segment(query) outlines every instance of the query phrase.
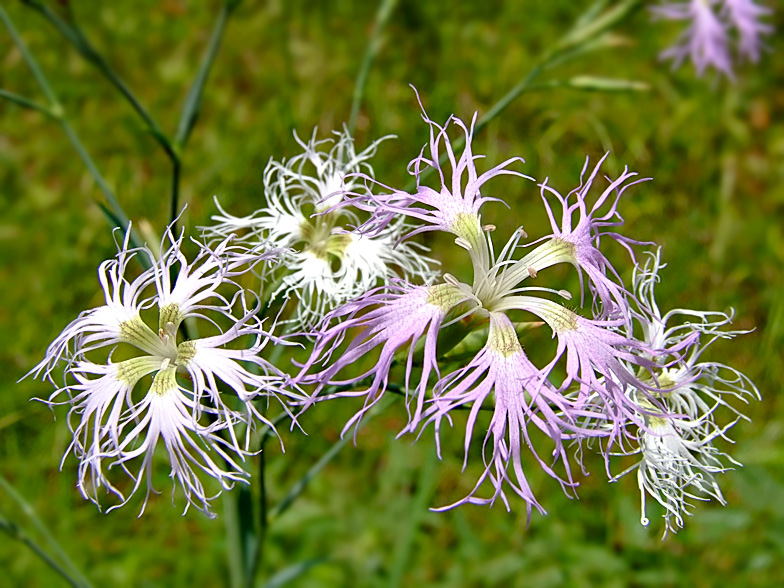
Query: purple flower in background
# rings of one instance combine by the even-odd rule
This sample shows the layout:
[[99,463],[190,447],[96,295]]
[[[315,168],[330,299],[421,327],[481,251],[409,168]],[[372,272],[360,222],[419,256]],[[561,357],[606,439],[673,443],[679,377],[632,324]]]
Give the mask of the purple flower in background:
[[773,29],[770,25],[761,22],[761,18],[770,13],[770,9],[757,5],[751,0],[690,0],[689,2],[663,3],[652,8],[654,15],[667,20],[682,20],[689,21],[689,26],[673,47],[662,52],[662,58],[673,60],[674,67],[678,67],[687,58],[691,59],[699,75],[703,74],[707,68],[712,67],[733,78],[731,46],[737,42],[739,55],[754,62],[758,61],[762,43],[762,36],[771,33]]
[[725,25],[713,9],[719,0],[692,0],[686,3],[667,3],[653,7],[654,14],[664,19],[689,21],[689,26],[673,47],[664,51],[660,56],[665,59],[672,59],[674,67],[679,67],[687,57],[691,59],[699,75],[703,74],[708,67],[714,67],[732,78],[732,64],[729,47],[729,38]]
[[728,22],[737,30],[739,37],[739,52],[742,56],[753,62],[757,62],[760,56],[760,52],[763,45],[762,36],[773,33],[773,27],[768,24],[761,22],[761,18],[772,13],[771,9],[755,4],[753,0],[724,0],[723,14]]

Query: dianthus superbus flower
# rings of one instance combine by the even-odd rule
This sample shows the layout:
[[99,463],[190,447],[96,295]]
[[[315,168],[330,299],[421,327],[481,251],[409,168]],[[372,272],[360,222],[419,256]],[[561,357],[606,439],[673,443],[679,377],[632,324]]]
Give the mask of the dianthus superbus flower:
[[[233,279],[255,265],[275,259],[275,250],[261,255],[237,250],[228,238],[212,249],[202,246],[192,262],[182,250],[183,240],[167,232],[157,259],[149,248],[132,249],[128,247],[130,228],[115,258],[102,263],[98,272],[106,304],[86,311],[69,324],[47,349],[46,357],[31,373],[51,379],[56,366],[64,364],[64,384],[49,398],[52,404],[70,403],[69,422],[74,435],[69,450],[79,459],[78,486],[83,495],[98,504],[101,486],[118,497],[122,506],[144,485],[143,511],[153,487],[152,474],[156,446],[163,444],[171,465],[170,477],[180,485],[189,504],[208,513],[212,497],[199,476],[214,477],[222,489],[230,489],[236,481],[246,481],[247,475],[240,465],[248,451],[249,434],[256,420],[270,424],[254,407],[254,397],[300,396],[277,370],[258,355],[271,337],[263,329],[257,306],[250,309]],[[218,333],[212,336],[178,340],[186,318]],[[137,256],[147,256],[152,267],[133,278],[128,264]],[[112,475],[124,472],[132,479],[130,491]],[[67,394],[65,402],[56,399]],[[223,292],[234,292],[228,299]],[[149,318],[157,320],[151,328]]]
[[[464,448],[467,461],[477,419],[489,396],[494,400],[493,413],[483,445],[485,469],[470,494],[463,499],[444,508],[451,508],[461,503],[492,504],[498,497],[510,509],[503,486],[508,486],[525,501],[529,516],[533,507],[544,513],[527,482],[523,460],[523,449],[527,447],[539,466],[566,488],[575,486],[571,473],[563,441],[576,431],[575,423],[579,414],[547,379],[547,374],[535,366],[523,351],[513,324],[504,313],[492,312],[489,319],[490,323],[487,341],[483,349],[465,366],[443,378],[438,385],[433,403],[426,416],[435,423],[437,442],[442,419],[455,409],[470,406],[470,412],[467,419]],[[529,424],[541,430],[554,444],[543,458],[535,448],[528,430]],[[474,495],[488,478],[494,489],[491,498],[479,498]],[[565,468],[565,479],[553,469],[552,460],[560,460]],[[489,443],[491,449],[489,461],[484,450]]]
[[213,217],[217,224],[204,228],[205,235],[222,238],[236,232],[243,243],[285,249],[285,259],[276,275],[281,274],[281,284],[271,293],[272,297],[294,297],[297,301],[295,325],[306,328],[315,324],[330,310],[389,279],[401,276],[416,277],[428,281],[435,275],[431,260],[421,253],[424,248],[413,243],[397,243],[408,228],[402,221],[395,221],[371,237],[354,230],[359,220],[354,212],[340,206],[344,193],[363,189],[353,181],[353,174],[361,172],[372,177],[373,170],[369,162],[381,140],[375,142],[362,152],[356,153],[352,136],[345,130],[335,133],[335,139],[317,141],[315,135],[306,143],[296,138],[304,152],[286,161],[270,161],[264,173],[264,195],[267,205],[246,217],[234,217],[219,207],[221,214]]
[[[664,358],[650,357],[657,369],[653,369],[661,389],[657,397],[659,406],[655,407],[634,388],[630,388],[630,400],[638,404],[642,423],[637,434],[638,446],[634,452],[640,454],[637,475],[641,495],[642,523],[647,526],[646,495],[650,496],[664,507],[665,534],[683,527],[683,516],[691,514],[691,500],[706,500],[714,498],[723,505],[725,501],[714,475],[727,471],[729,464],[740,465],[735,460],[715,447],[713,442],[719,438],[727,440],[726,433],[740,418],[747,418],[730,402],[735,399],[745,403],[752,398],[759,398],[759,392],[749,378],[736,369],[721,363],[702,361],[702,355],[714,341],[732,338],[746,331],[723,330],[732,320],[726,313],[676,309],[661,315],[654,293],[662,265],[659,251],[649,255],[645,264],[636,268],[634,279],[638,305],[636,315],[641,325],[645,340],[657,347],[681,346],[688,341],[692,342],[683,360],[671,365],[663,365]],[[730,413],[730,419],[722,425],[717,419],[722,412]]]

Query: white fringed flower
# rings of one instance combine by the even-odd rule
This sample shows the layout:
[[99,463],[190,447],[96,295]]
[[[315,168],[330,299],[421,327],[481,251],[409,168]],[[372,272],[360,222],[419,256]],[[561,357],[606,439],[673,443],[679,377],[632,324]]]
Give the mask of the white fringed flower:
[[[725,313],[675,309],[661,316],[654,294],[654,288],[659,279],[658,273],[662,266],[658,251],[651,254],[644,266],[635,268],[634,283],[644,339],[654,348],[677,347],[687,342],[688,353],[679,361],[665,365],[663,357],[649,358],[661,366],[657,374],[659,392],[655,395],[664,410],[657,408],[638,390],[631,390],[631,396],[640,408],[640,417],[646,425],[637,432],[639,447],[633,452],[641,455],[637,477],[641,493],[642,525],[648,525],[645,509],[646,493],[664,507],[665,533],[683,528],[683,516],[691,514],[691,500],[708,500],[713,497],[722,504],[726,504],[714,475],[731,469],[727,464],[741,465],[712,444],[718,437],[731,442],[726,435],[727,431],[744,416],[729,402],[734,398],[746,403],[751,398],[760,399],[758,390],[749,378],[736,369],[719,363],[700,361],[703,353],[715,340],[732,338],[748,331],[722,330],[733,318]],[[717,414],[725,409],[731,413],[730,421],[723,425],[717,422]]]
[[[212,249],[203,246],[191,263],[181,251],[183,239],[167,232],[158,260],[148,248],[128,249],[129,229],[116,257],[102,263],[98,272],[106,304],[86,311],[69,324],[48,348],[45,359],[30,373],[51,379],[57,365],[65,363],[64,384],[50,398],[51,404],[61,404],[55,398],[66,393],[73,439],[68,450],[79,459],[78,486],[84,496],[99,505],[98,490],[103,486],[124,505],[146,480],[142,513],[153,488],[152,477],[155,448],[162,440],[171,464],[170,476],[182,488],[189,504],[209,514],[209,501],[214,497],[201,481],[201,473],[216,479],[222,489],[230,489],[236,481],[246,481],[247,475],[239,464],[247,453],[250,434],[256,420],[272,426],[253,405],[253,398],[275,396],[302,397],[287,386],[285,377],[258,355],[270,337],[257,314],[259,308],[249,308],[233,278],[257,264],[275,259],[276,250],[260,255],[237,250],[227,238]],[[178,334],[187,317],[220,332],[214,336],[178,342]],[[147,256],[152,266],[135,278],[127,277],[129,261],[136,256]],[[130,490],[112,474],[123,470],[132,480]],[[157,326],[152,329],[147,322],[157,312]],[[229,300],[218,290],[235,291]],[[245,344],[240,350],[230,347]]]
[[391,223],[383,233],[369,237],[355,230],[360,220],[347,207],[339,206],[346,194],[368,191],[356,173],[372,177],[373,171],[368,161],[375,153],[381,138],[363,151],[356,153],[351,135],[345,130],[334,133],[337,138],[317,141],[315,132],[307,144],[294,135],[304,152],[286,161],[270,161],[264,172],[265,207],[246,217],[231,216],[216,201],[220,214],[212,217],[216,224],[202,229],[207,237],[224,238],[232,234],[243,233],[239,240],[247,244],[288,249],[281,267],[280,285],[272,293],[272,298],[293,296],[298,302],[295,325],[304,328],[312,327],[329,311],[375,286],[397,277],[420,278],[429,283],[435,274],[430,267],[435,263],[422,254],[423,247],[407,242],[398,242],[408,229],[402,221]]

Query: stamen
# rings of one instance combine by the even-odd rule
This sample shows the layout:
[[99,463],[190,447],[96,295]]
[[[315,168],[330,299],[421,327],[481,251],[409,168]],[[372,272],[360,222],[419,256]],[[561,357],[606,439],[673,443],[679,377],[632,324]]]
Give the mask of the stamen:
[[559,290],[558,293],[560,296],[567,300],[571,300],[572,299],[572,295],[569,291],[565,290]]
[[532,278],[536,278],[538,274],[535,268],[531,267],[529,267],[527,268],[529,276]]
[[496,226],[492,224],[487,224],[482,227],[482,228],[484,231],[491,232],[496,230]]
[[465,239],[461,237],[457,237],[454,242],[459,246],[467,250],[467,251],[471,251],[472,247],[470,243]]
[[444,281],[448,284],[452,285],[453,286],[459,286],[460,282],[451,274],[447,273],[443,275],[443,277]]

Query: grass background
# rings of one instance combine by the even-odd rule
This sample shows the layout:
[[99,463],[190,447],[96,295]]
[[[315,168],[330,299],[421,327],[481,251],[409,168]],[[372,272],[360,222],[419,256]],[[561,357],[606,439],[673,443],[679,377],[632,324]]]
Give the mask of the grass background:
[[[588,463],[593,475],[580,479],[579,501],[565,498],[555,484],[531,471],[532,487],[550,514],[535,516],[527,530],[524,509],[465,507],[440,515],[426,509],[463,495],[475,479],[476,467],[460,474],[461,452],[456,441],[438,463],[428,434],[418,444],[393,439],[406,418],[399,403],[365,427],[356,446],[344,449],[270,530],[261,577],[313,556],[329,558],[291,586],[637,586],[737,584],[768,586],[784,584],[784,408],[780,399],[784,332],[784,41],[775,33],[760,64],[740,67],[736,85],[715,77],[696,78],[689,64],[673,72],[656,56],[680,32],[677,25],[653,24],[642,10],[619,30],[622,46],[586,57],[548,74],[552,80],[587,73],[649,82],[651,91],[624,95],[548,89],[523,95],[476,137],[474,151],[487,154],[488,167],[516,154],[526,158],[525,172],[567,191],[575,186],[586,154],[595,159],[611,149],[607,170],[616,174],[625,165],[655,179],[632,190],[622,206],[628,236],[660,243],[667,266],[658,294],[662,306],[737,310],[736,328],[755,329],[750,335],[716,345],[711,359],[731,363],[755,380],[765,398],[747,409],[754,422],[735,426],[732,454],[746,466],[720,480],[730,505],[700,505],[681,533],[663,542],[656,510],[649,530],[640,526],[635,476],[608,485],[599,461]],[[29,400],[49,396],[48,385],[28,380],[16,383],[42,356],[47,345],[78,312],[101,303],[95,268],[115,251],[109,229],[96,203],[102,196],[58,126],[37,113],[0,100],[0,440],[0,471],[23,495],[95,586],[215,586],[229,583],[224,517],[213,520],[171,506],[164,463],[159,461],[162,493],[138,519],[138,503],[106,515],[82,500],[76,489],[73,459],[58,467],[69,440],[63,412]],[[293,130],[307,137],[316,125],[324,135],[348,120],[354,83],[376,11],[376,3],[342,0],[320,3],[275,0],[243,3],[234,14],[206,89],[201,115],[183,157],[182,198],[189,206],[183,222],[193,233],[214,214],[213,194],[233,213],[250,213],[261,205],[261,172],[268,159],[296,154]],[[399,138],[383,143],[374,162],[377,178],[394,185],[407,182],[405,167],[428,137],[409,84],[416,85],[433,120],[484,112],[513,86],[580,13],[573,1],[432,3],[401,0],[392,14],[357,123],[358,147],[389,133]],[[170,163],[127,104],[37,13],[15,2],[6,9],[63,102],[64,110],[132,220],[146,219],[158,232],[167,223]],[[74,12],[88,36],[168,133],[174,133],[182,104],[204,51],[219,3],[175,0],[110,3],[73,1]],[[268,490],[273,504],[317,460],[356,407],[349,402],[325,404],[302,421],[309,436],[285,434],[286,454],[270,443]],[[505,237],[521,222],[532,237],[544,234],[542,208],[534,187],[502,178],[487,186],[511,205],[511,214],[498,205],[483,214]],[[63,583],[24,546],[2,534],[0,540],[1,585],[36,587]],[[5,31],[0,31],[0,88],[45,101],[18,51]],[[10,520],[29,525],[16,503],[0,490],[0,511]],[[438,255],[447,265],[462,263],[452,246]],[[769,19],[784,31],[784,12]]]

